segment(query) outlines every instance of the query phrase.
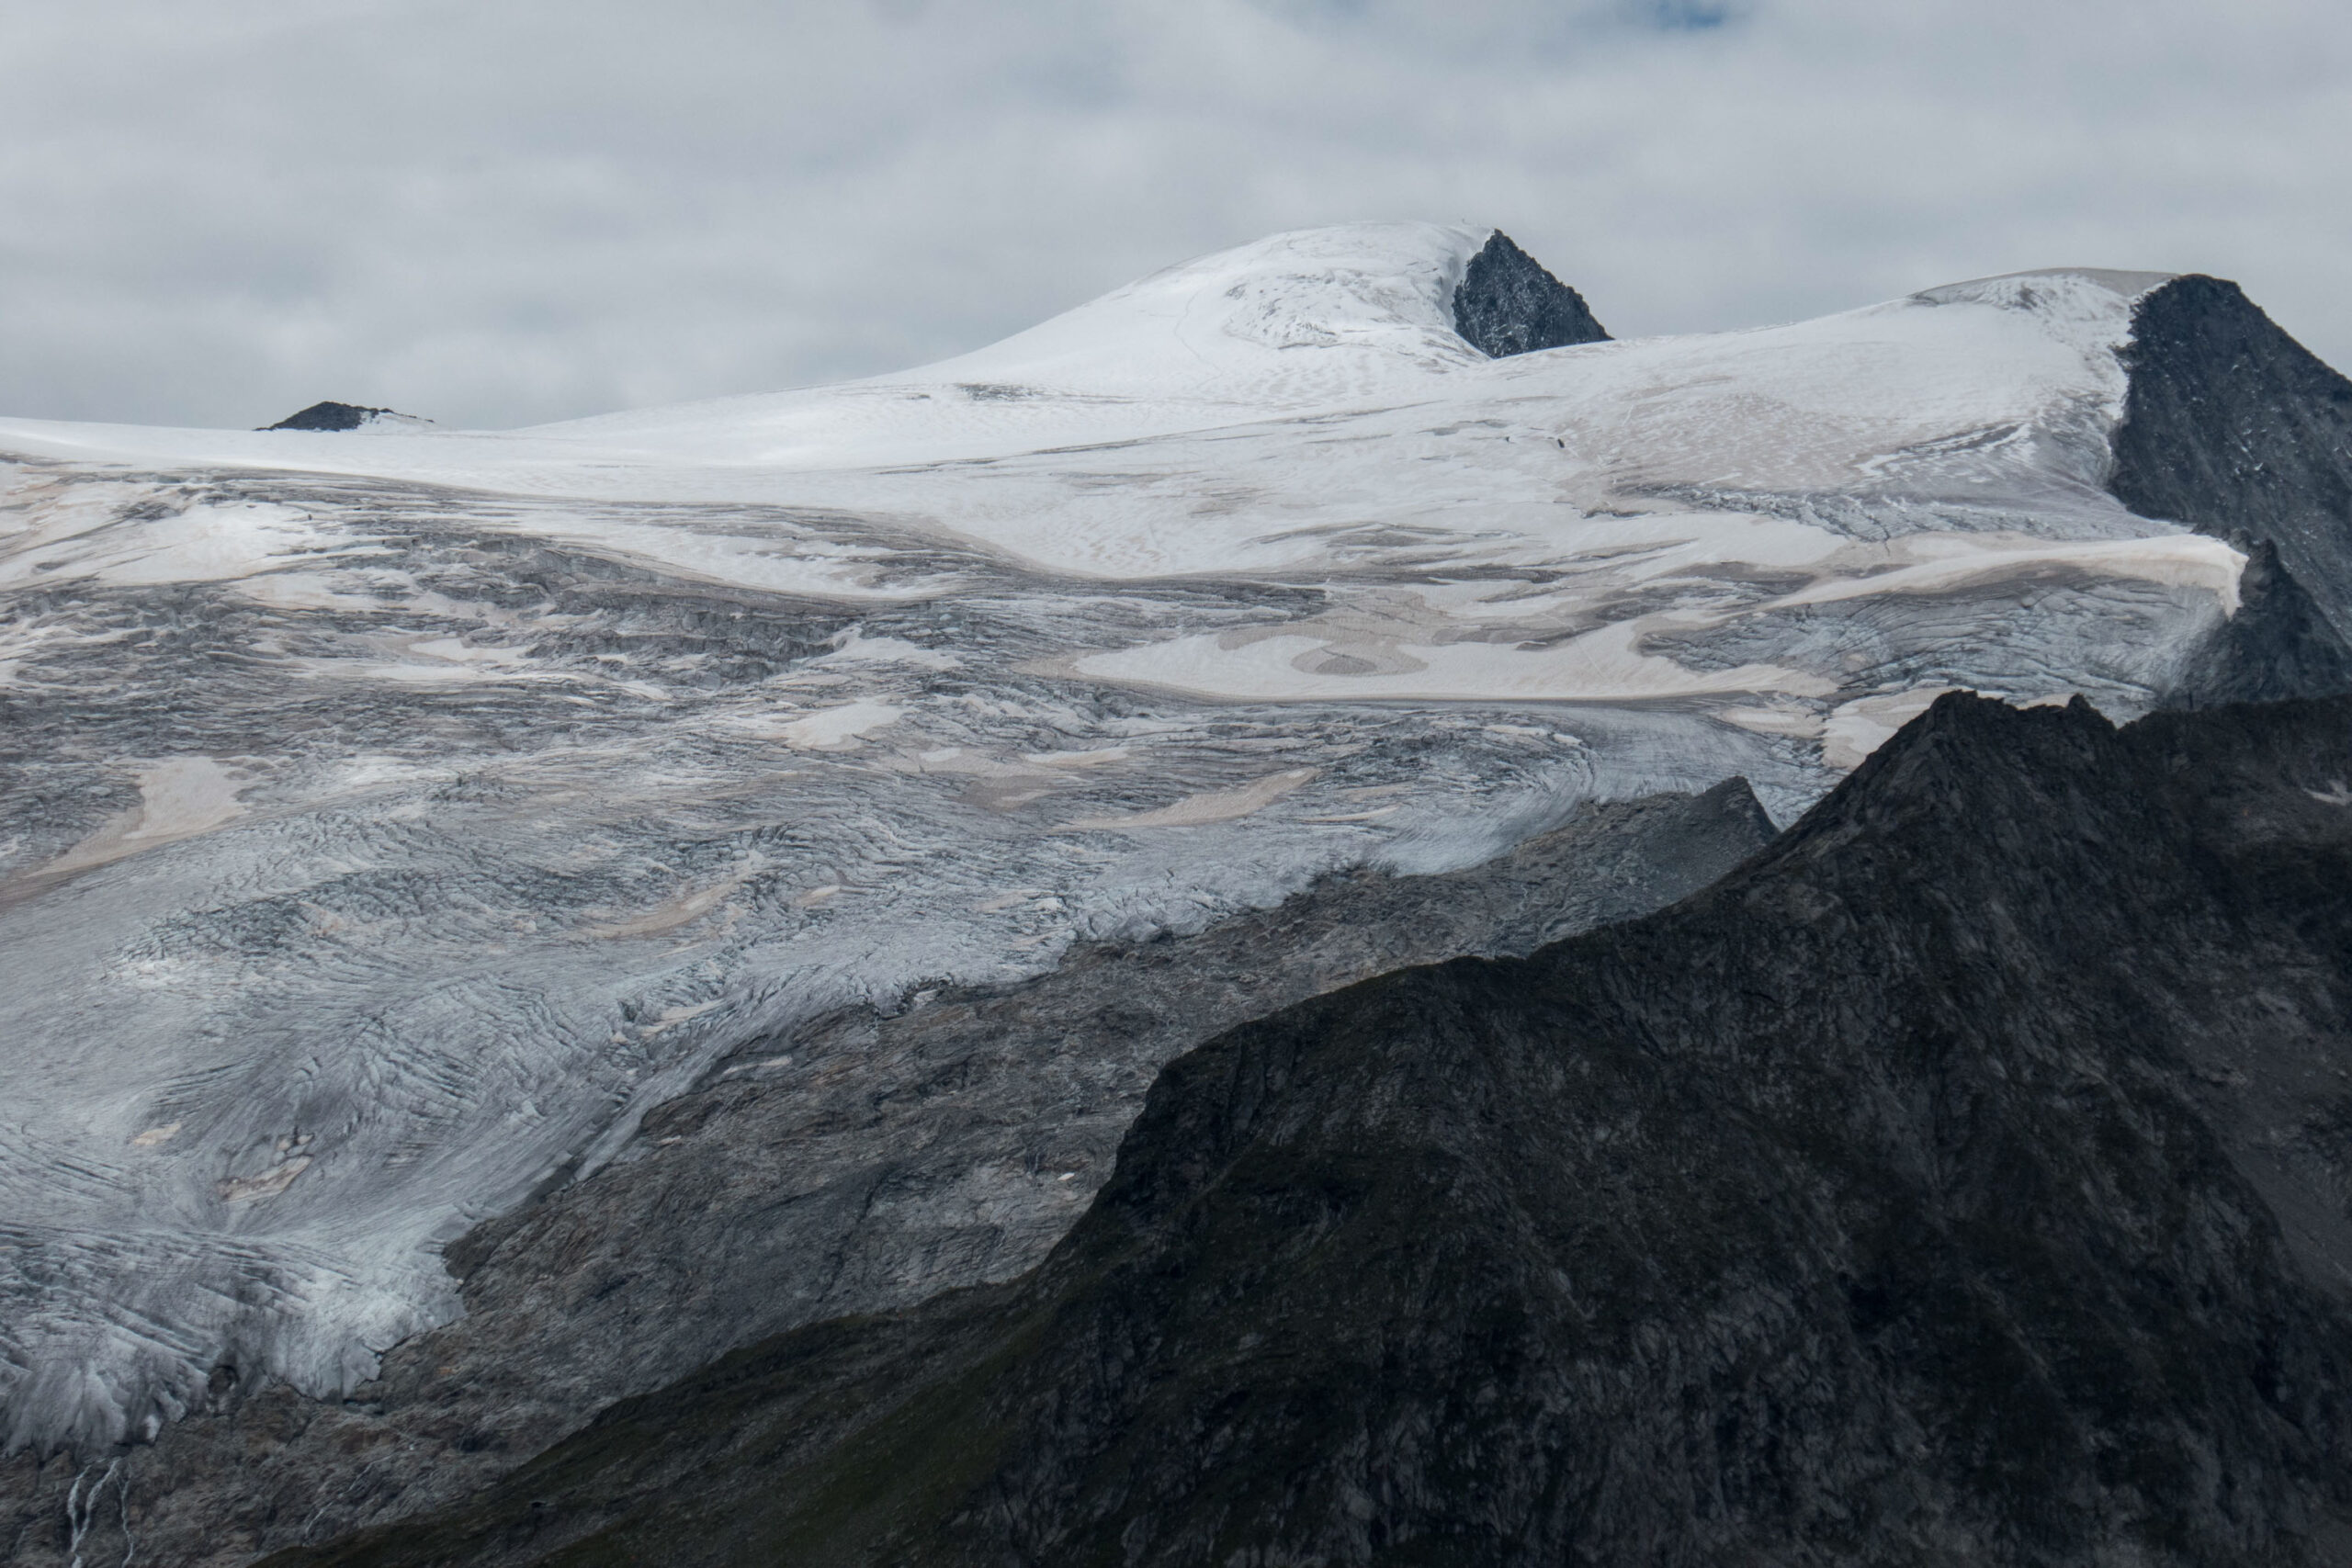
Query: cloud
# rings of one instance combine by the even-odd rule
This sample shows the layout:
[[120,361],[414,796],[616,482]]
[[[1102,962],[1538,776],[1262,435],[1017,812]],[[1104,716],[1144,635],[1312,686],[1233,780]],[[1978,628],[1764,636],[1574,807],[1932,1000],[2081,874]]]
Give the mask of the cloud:
[[2317,0],[2069,7],[2002,0],[1886,6],[1854,0],[1060,0],[789,4],[354,0],[101,1],[12,18],[0,102],[0,412],[31,416],[253,425],[325,396],[490,426],[877,372],[973,347],[1166,263],[1284,227],[1417,216],[1498,223],[1584,291],[1620,334],[1714,329],[1820,313],[1955,278],[2052,263],[2190,269],[2237,276],[2288,328],[2337,364],[2352,364],[2352,308],[2338,282],[2352,242],[2352,21]]

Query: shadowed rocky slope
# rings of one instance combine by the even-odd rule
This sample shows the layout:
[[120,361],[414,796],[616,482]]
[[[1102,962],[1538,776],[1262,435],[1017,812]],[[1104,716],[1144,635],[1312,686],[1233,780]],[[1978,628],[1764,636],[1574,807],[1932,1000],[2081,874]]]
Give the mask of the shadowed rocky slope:
[[465,1317],[392,1349],[379,1379],[348,1402],[321,1402],[222,1370],[204,1411],[107,1460],[19,1453],[0,1468],[18,1562],[64,1563],[73,1554],[67,1500],[117,1469],[93,1508],[85,1558],[111,1561],[135,1538],[142,1561],[221,1564],[459,1498],[581,1426],[616,1396],[650,1390],[736,1348],[813,1319],[910,1304],[943,1289],[1013,1276],[1039,1260],[1086,1208],[1159,1067],[1223,1028],[1380,971],[1459,953],[1522,953],[1569,932],[1658,907],[1705,885],[1769,841],[1772,825],[1736,780],[1704,794],[1596,806],[1486,864],[1436,876],[1345,874],[1272,909],[1239,915],[1191,937],[1081,948],[1054,972],[1017,987],[942,989],[892,1018],[859,1007],[741,1048],[697,1089],[654,1112],[620,1161],[453,1244],[449,1267],[465,1277]]
[[2189,707],[2337,694],[2352,689],[2352,650],[2329,623],[2324,610],[2282,564],[2278,545],[2267,538],[2248,542],[2248,559],[2240,580],[2239,612],[2218,626],[2188,662],[2184,679],[2168,695],[2170,705]]
[[1364,983],[1232,1032],[1166,1069],[1090,1214],[1035,1274],[899,1314],[810,1326],[619,1408],[460,1511],[281,1562],[2233,1563],[2340,1561],[2346,1545],[2352,1138],[2352,701],[2161,715],[2119,732],[2086,706],[2021,711],[1958,694],[1941,700],[1764,855],[1679,907],[1510,961],[1464,960]]
[[2130,375],[2123,421],[2113,437],[2115,466],[2108,488],[2132,511],[2246,545],[2275,542],[2280,566],[2312,595],[2340,641],[2352,637],[2352,384],[2279,328],[2232,282],[2189,275],[2151,290],[2133,310],[2132,342],[2123,355]]
[[1553,347],[1608,340],[1610,336],[1575,289],[1563,283],[1498,231],[1469,262],[1453,301],[1456,329],[1460,335],[1491,357],[1502,357]]

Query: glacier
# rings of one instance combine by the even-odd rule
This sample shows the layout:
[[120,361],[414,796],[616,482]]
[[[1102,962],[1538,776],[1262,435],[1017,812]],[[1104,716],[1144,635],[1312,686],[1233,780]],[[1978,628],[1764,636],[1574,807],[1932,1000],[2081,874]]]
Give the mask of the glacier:
[[1195,931],[1353,866],[1430,874],[1474,864],[1594,805],[1743,778],[1783,821],[1948,689],[2040,703],[2083,694],[2120,718],[2164,701],[2237,613],[2247,553],[2233,541],[2131,512],[2109,491],[2135,305],[2170,276],[2065,268],[1958,284],[1811,321],[1727,333],[1571,344],[1491,359],[1456,332],[1454,296],[1489,229],[1384,223],[1287,233],[1168,269],[975,354],[869,380],[492,433],[379,422],[361,432],[225,432],[0,421],[0,1411],[11,1449],[146,1438],[192,1407],[224,1362],[329,1397],[366,1381],[382,1350],[459,1311],[440,1249],[477,1224],[626,1155],[640,1120],[740,1045],[853,1004],[892,1010],[926,987],[1037,974],[1082,941]]

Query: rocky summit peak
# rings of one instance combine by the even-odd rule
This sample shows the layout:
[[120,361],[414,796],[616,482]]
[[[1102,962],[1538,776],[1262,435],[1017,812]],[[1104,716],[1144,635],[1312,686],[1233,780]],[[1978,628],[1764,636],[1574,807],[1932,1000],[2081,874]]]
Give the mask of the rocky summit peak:
[[426,426],[434,422],[390,409],[349,404],[332,400],[323,400],[309,406],[277,423],[259,428],[270,431],[346,432],[380,424]]
[[1452,301],[1457,333],[1490,357],[1504,357],[1543,349],[1611,340],[1576,289],[1563,283],[1498,230],[1470,260]]

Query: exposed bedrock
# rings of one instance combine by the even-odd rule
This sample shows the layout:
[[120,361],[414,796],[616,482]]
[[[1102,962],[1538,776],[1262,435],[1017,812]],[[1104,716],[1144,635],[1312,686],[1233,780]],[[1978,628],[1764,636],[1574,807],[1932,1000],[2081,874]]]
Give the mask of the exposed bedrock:
[[225,1564],[462,1497],[573,1430],[617,1396],[653,1389],[751,1341],[823,1317],[906,1306],[947,1288],[1008,1279],[1035,1265],[1086,1208],[1159,1067],[1220,1030],[1325,990],[1408,964],[1461,953],[1521,953],[1566,933],[1651,908],[1701,887],[1770,840],[1771,823],[1736,779],[1706,793],[1589,807],[1569,823],[1471,870],[1428,876],[1342,874],[1272,909],[1238,915],[1193,936],[1078,949],[1054,972],[1018,986],[922,994],[897,1017],[860,1007],[736,1051],[696,1089],[655,1111],[618,1162],[467,1235],[448,1249],[449,1268],[464,1276],[465,1317],[392,1349],[378,1381],[342,1404],[313,1402],[281,1384],[241,1387],[234,1368],[215,1374],[209,1408],[164,1429],[154,1445],[0,1464],[0,1522],[22,1563],[67,1562],[74,1552],[67,1501],[112,1475],[81,1548],[85,1561],[111,1561],[135,1537],[140,1561]]
[[2240,580],[2240,606],[2236,614],[2219,624],[2189,658],[2183,679],[2166,696],[2173,705],[2201,706],[2339,694],[2352,689],[2352,654],[2310,593],[2283,566],[2276,541],[2249,541],[2248,559]]
[[1490,357],[1503,357],[1548,348],[1609,340],[1610,334],[1593,316],[1580,295],[1551,274],[1505,235],[1497,231],[1468,264],[1452,302],[1457,333]]
[[2086,705],[2023,711],[1957,694],[1942,699],[1762,855],[1682,905],[1511,960],[1461,960],[1354,986],[1228,1032],[1162,1073],[1094,1208],[1034,1274],[891,1314],[804,1327],[616,1409],[466,1506],[280,1563],[857,1562],[1917,1564],[2279,1564],[2346,1561],[2352,1276],[2352,700],[2160,714],[2119,732]]
[[2124,360],[2130,375],[2123,420],[2113,437],[2114,466],[2108,488],[2132,511],[2241,543],[2275,541],[2283,568],[2304,587],[2340,638],[2352,640],[2352,382],[2311,354],[2267,318],[2233,282],[2191,275],[2161,285],[2136,304]]
[[343,432],[359,429],[374,422],[386,421],[419,425],[429,422],[389,409],[348,404],[327,400],[310,406],[273,424],[259,428],[276,431]]

